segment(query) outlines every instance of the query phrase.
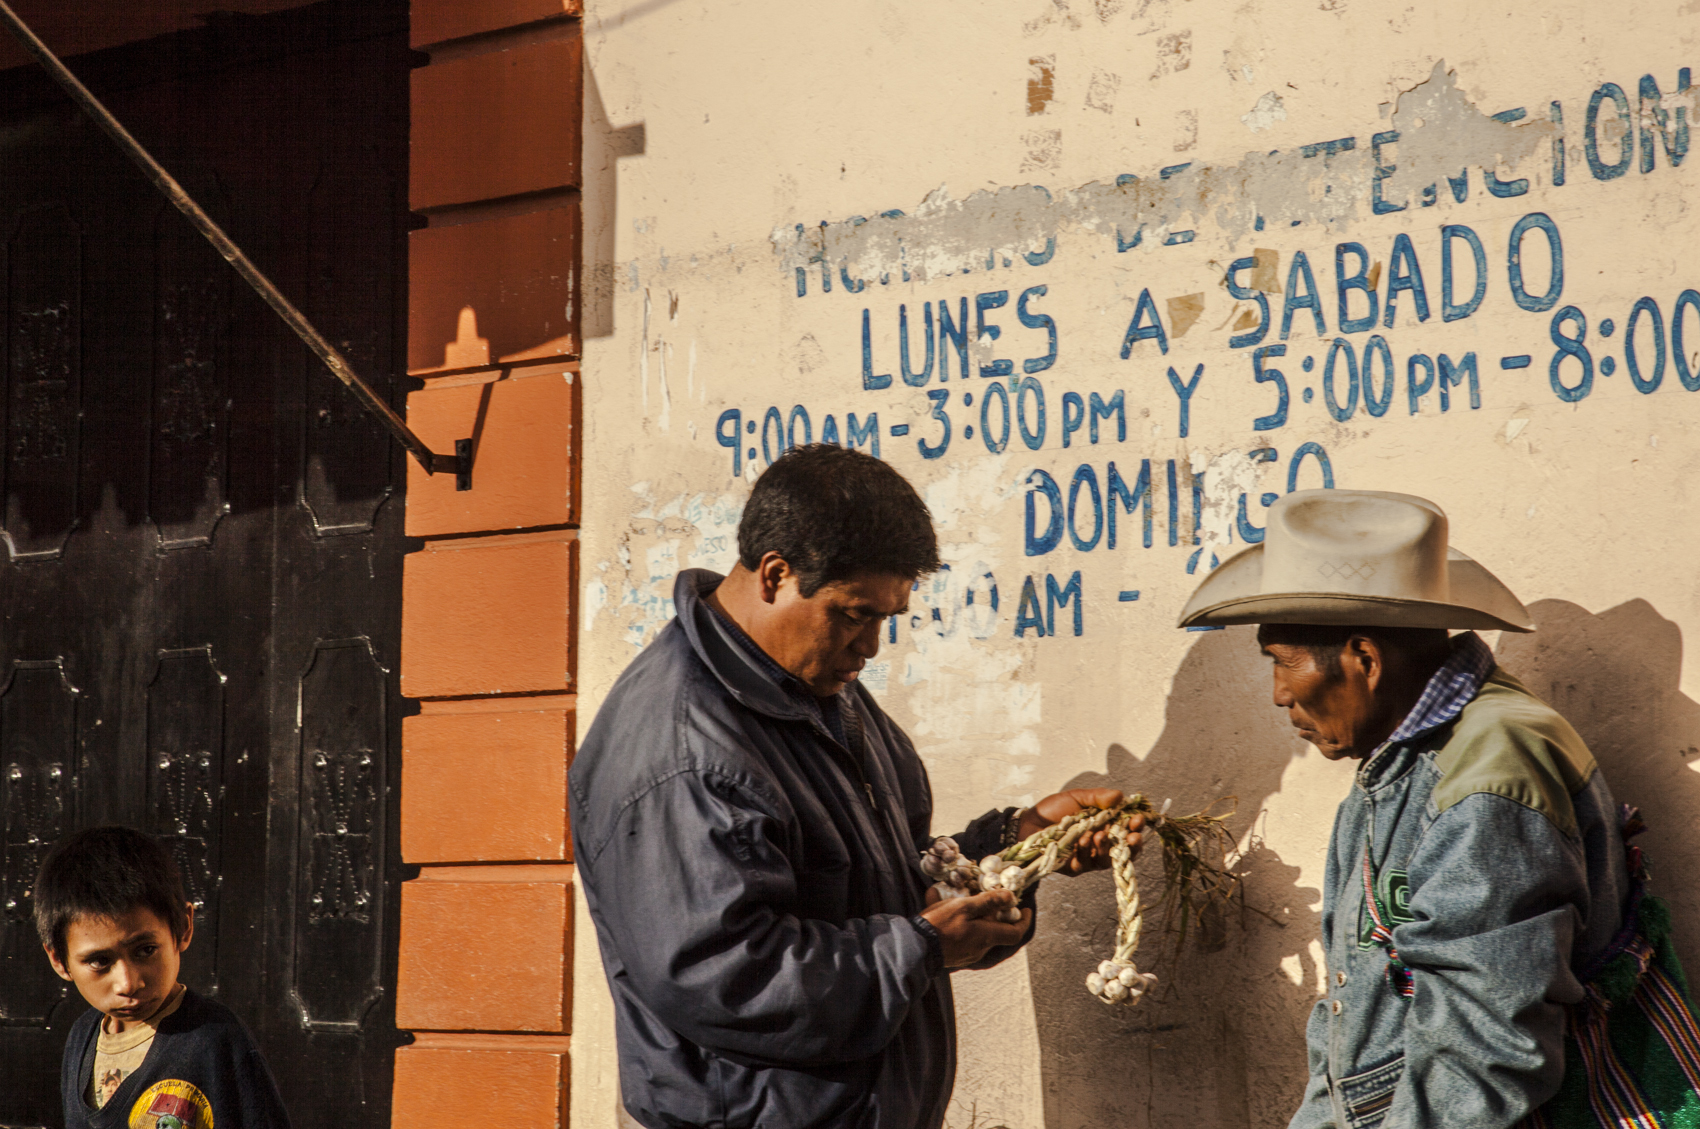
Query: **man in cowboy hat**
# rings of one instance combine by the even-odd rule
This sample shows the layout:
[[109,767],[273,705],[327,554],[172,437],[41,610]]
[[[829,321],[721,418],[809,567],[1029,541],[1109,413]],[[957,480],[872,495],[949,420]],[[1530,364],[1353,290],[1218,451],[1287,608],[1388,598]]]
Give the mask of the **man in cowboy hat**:
[[1324,757],[1357,761],[1355,786],[1338,810],[1327,865],[1322,929],[1329,973],[1327,995],[1314,1009],[1307,1030],[1310,1081],[1291,1128],[1503,1129],[1579,1084],[1566,1073],[1566,1010],[1583,999],[1590,963],[1613,948],[1632,894],[1617,806],[1587,747],[1566,721],[1495,664],[1491,651],[1472,630],[1449,638],[1448,629],[1533,630],[1526,609],[1489,571],[1448,545],[1448,521],[1438,506],[1418,497],[1373,491],[1315,490],[1291,493],[1270,507],[1266,539],[1224,563],[1201,584],[1182,613],[1181,626],[1258,624],[1260,648],[1273,662],[1274,702]]

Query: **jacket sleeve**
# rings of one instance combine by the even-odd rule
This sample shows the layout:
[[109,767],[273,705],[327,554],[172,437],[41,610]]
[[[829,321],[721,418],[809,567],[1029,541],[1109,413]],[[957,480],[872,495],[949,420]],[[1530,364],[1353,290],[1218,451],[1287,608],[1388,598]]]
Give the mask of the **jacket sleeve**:
[[[1328,1071],[1330,1023],[1329,1000],[1323,997],[1314,1005],[1307,1021],[1306,1036],[1308,1074],[1302,1104],[1290,1120],[1289,1129],[1340,1129],[1336,1119]],[[1324,882],[1325,893],[1320,925],[1324,948],[1334,935],[1337,893],[1340,889],[1339,868],[1343,843],[1351,837],[1343,831],[1341,816],[1338,812],[1331,835]]]
[[1324,999],[1315,1005],[1307,1022],[1306,1040],[1309,1071],[1303,1102],[1290,1121],[1288,1129],[1337,1129],[1327,1072],[1328,1002]]
[[242,1119],[234,1123],[237,1129],[290,1129],[290,1121],[269,1068],[258,1049],[250,1047],[238,1063],[239,1085],[243,1115]]
[[1583,991],[1570,966],[1573,938],[1589,907],[1586,871],[1579,844],[1534,810],[1499,795],[1478,792],[1444,811],[1425,833],[1409,863],[1411,922],[1393,928],[1394,945],[1413,972],[1414,994],[1404,1024],[1405,1067],[1386,1120],[1387,1129],[1439,1129],[1464,1125],[1492,1129],[1512,1126],[1557,1092],[1563,1073],[1564,1004],[1580,999]]
[[952,836],[957,842],[964,856],[977,863],[988,855],[999,852],[1003,847],[1002,836],[1009,809],[994,810],[985,813],[971,822],[964,830]]
[[906,917],[884,913],[836,925],[780,911],[797,902],[796,874],[782,848],[783,826],[761,798],[721,774],[693,769],[675,772],[625,806],[585,871],[586,887],[606,945],[614,949],[612,969],[658,1018],[691,1042],[756,1065],[810,1066],[864,1059],[883,1048],[903,1022],[912,1003],[929,988],[927,941]]
[[209,1047],[204,1060],[212,1087],[207,1091],[212,1102],[213,1124],[224,1129],[290,1129],[290,1120],[269,1067],[247,1030],[231,1025],[221,1029],[216,1043]]

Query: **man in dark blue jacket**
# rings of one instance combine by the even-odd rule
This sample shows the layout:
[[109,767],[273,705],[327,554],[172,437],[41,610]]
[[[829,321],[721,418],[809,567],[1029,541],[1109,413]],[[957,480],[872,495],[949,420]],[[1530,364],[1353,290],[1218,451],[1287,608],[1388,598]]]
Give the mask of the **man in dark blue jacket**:
[[[615,1004],[622,1098],[629,1113],[649,1129],[714,1126],[718,1129],[936,1129],[942,1122],[955,1071],[955,1034],[948,970],[995,965],[1032,934],[1031,905],[1012,923],[999,920],[1012,901],[1006,890],[938,902],[915,863],[932,838],[928,776],[910,741],[856,680],[887,617],[905,612],[915,580],[938,567],[936,538],[926,506],[896,470],[860,452],[820,444],[786,452],[756,483],[739,526],[739,562],[728,576],[688,569],[675,582],[676,617],[625,671],[601,708],[570,771],[575,856]],[[1114,790],[1053,794],[1032,808],[989,812],[956,838],[974,860],[1084,807],[1120,802]],[[1101,835],[1074,859],[1073,871],[1106,865]]]

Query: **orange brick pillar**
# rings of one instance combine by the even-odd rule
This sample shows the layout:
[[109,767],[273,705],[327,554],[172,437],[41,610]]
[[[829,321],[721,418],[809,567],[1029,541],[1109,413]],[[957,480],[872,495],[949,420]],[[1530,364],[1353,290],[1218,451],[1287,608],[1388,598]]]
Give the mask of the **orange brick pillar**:
[[510,1129],[552,1129],[566,1124],[573,932],[573,873],[566,807],[566,775],[575,735],[579,223],[582,67],[578,0],[413,0],[412,43],[430,59],[413,74],[410,205],[428,221],[410,236],[409,372],[424,383],[408,400],[408,422],[438,452],[473,439],[472,489],[458,492],[453,475],[409,470],[406,530],[424,542],[405,566],[401,687],[421,708],[404,722],[401,813],[402,858],[422,870],[403,887],[396,1023],[415,1037],[397,1052],[392,1125],[409,1129],[457,1129],[470,1119]]

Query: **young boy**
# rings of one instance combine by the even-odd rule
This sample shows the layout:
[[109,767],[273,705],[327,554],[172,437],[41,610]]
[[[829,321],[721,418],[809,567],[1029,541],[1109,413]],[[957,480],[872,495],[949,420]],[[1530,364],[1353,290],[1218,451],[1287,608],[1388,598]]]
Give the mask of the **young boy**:
[[224,1006],[198,995],[177,980],[181,957],[193,938],[193,914],[176,867],[166,850],[150,837],[120,826],[86,830],[59,843],[45,858],[34,887],[34,921],[54,971],[74,985],[92,1008],[72,1026],[64,1054],[61,1083],[66,1129],[288,1129],[288,1118],[264,1059],[241,1021]]

